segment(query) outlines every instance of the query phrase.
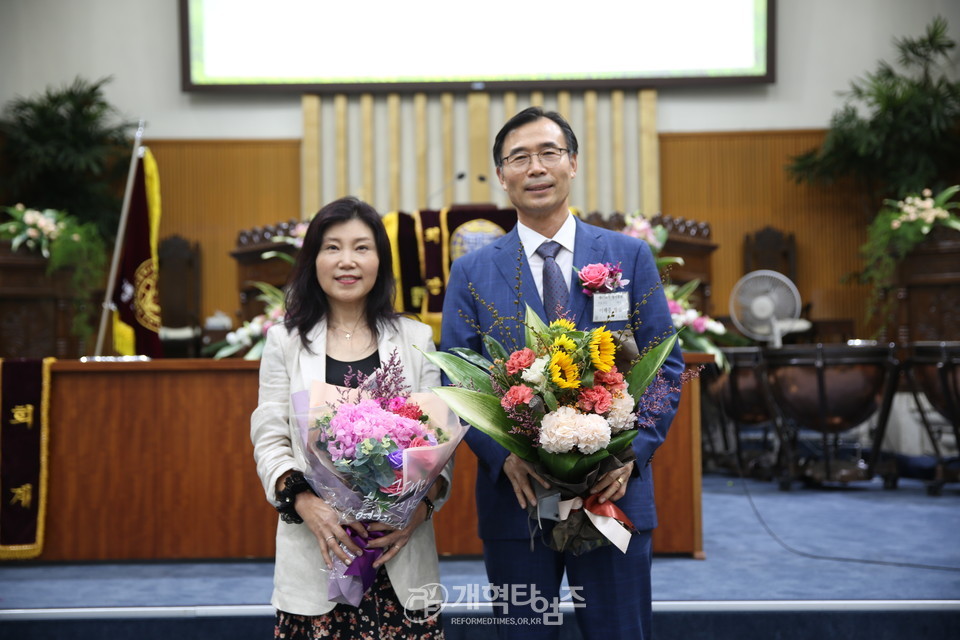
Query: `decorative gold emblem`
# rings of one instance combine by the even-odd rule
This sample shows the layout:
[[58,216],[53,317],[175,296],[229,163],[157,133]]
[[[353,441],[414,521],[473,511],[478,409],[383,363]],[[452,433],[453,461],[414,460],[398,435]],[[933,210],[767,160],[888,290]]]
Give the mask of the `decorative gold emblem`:
[[471,251],[481,248],[505,234],[504,230],[498,225],[487,219],[479,218],[468,221],[456,228],[451,237],[450,244],[451,262]]
[[437,277],[434,277],[427,280],[426,285],[428,290],[430,294],[435,296],[441,294],[443,287],[443,282],[441,278]]
[[13,496],[10,501],[10,505],[14,505],[20,503],[22,507],[28,509],[31,507],[32,499],[32,484],[28,483],[18,487],[12,488],[11,492]]
[[28,428],[32,428],[34,417],[34,405],[30,404],[26,404],[24,405],[17,405],[12,408],[12,418],[9,424],[26,424]]
[[134,307],[137,321],[146,328],[155,332],[159,332],[161,324],[160,308],[157,284],[157,275],[152,258],[141,263],[135,273],[136,306]]
[[439,227],[430,227],[424,230],[424,239],[428,242],[439,243],[441,238],[441,231]]

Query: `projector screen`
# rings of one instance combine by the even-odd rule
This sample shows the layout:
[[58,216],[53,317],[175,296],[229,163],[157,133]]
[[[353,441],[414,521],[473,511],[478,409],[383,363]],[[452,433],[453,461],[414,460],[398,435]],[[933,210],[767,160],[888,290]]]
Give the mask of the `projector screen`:
[[239,90],[282,90],[294,92],[372,92],[655,87],[670,84],[751,83],[774,81],[774,0],[558,0],[548,3],[501,0],[467,3],[446,0],[365,0],[361,2],[313,0],[179,0],[183,91]]

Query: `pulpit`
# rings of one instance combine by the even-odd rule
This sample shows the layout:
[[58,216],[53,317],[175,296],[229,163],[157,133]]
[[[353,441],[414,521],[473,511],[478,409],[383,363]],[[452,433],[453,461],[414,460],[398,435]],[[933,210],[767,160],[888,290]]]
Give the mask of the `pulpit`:
[[903,259],[899,266],[895,294],[897,298],[894,339],[902,345],[919,341],[960,341],[960,232],[941,226],[935,226],[931,231],[928,238]]
[[47,274],[48,261],[40,255],[25,251],[12,251],[10,241],[1,241],[0,246],[0,358],[39,358],[51,356],[59,358],[75,358],[83,353],[83,343],[71,333],[75,307],[75,299],[69,270],[61,270],[51,275]]

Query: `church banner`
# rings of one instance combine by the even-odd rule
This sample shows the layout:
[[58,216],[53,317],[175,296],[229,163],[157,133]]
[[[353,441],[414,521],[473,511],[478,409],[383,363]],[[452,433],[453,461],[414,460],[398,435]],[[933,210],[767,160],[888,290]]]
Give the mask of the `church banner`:
[[42,360],[0,359],[0,470],[0,559],[25,559],[37,557],[42,553],[47,494],[50,378],[50,367],[56,358],[46,358]]

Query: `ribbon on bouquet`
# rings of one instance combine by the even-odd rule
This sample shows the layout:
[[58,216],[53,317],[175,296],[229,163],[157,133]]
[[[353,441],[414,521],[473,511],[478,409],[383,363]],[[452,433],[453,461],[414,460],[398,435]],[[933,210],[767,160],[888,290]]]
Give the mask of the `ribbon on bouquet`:
[[361,554],[353,559],[350,565],[345,565],[338,557],[334,556],[334,565],[329,574],[328,585],[328,600],[357,607],[363,596],[374,583],[378,570],[371,565],[384,553],[384,548],[372,548],[367,546],[368,542],[385,535],[385,531],[367,531],[368,538],[364,539],[356,531],[349,527],[343,527],[351,539],[361,550]]
[[598,495],[594,494],[584,500],[579,497],[559,501],[558,508],[560,521],[566,520],[571,512],[582,509],[593,525],[613,544],[625,554],[632,534],[637,530],[624,512],[611,501],[600,503]]

